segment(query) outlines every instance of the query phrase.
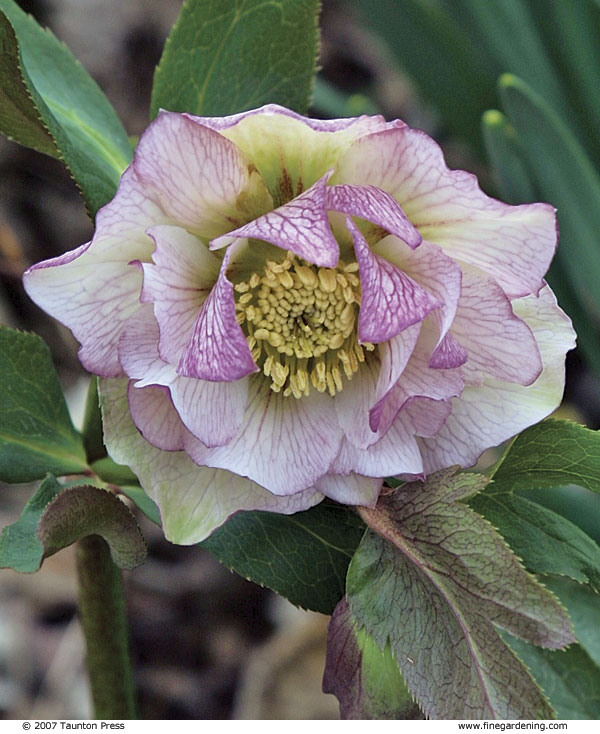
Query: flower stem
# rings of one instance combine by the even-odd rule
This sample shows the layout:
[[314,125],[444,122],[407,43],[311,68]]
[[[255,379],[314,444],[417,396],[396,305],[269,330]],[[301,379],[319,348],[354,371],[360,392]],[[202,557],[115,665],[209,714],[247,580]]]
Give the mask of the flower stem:
[[99,535],[91,535],[79,541],[77,549],[77,565],[79,580],[79,600],[81,620],[86,641],[88,669],[96,719],[136,719],[132,672],[128,649],[127,627],[121,573],[112,561],[107,543]]

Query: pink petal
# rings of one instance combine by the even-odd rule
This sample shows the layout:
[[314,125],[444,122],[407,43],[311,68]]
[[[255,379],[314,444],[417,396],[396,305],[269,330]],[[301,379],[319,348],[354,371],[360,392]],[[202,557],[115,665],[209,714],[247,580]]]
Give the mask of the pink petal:
[[387,432],[375,443],[365,449],[354,446],[346,439],[343,444],[338,458],[332,467],[332,471],[342,473],[350,471],[369,476],[389,476],[408,475],[417,477],[424,476],[424,465],[419,444],[416,437],[422,434],[437,433],[443,425],[451,410],[450,405],[442,401],[436,401],[425,398],[415,398],[400,413]]
[[[286,497],[277,496],[249,480],[222,470],[198,466],[182,451],[162,451],[149,444],[135,427],[128,412],[126,380],[101,380],[100,391],[106,443],[110,454],[115,461],[131,466],[145,490],[159,506],[165,533],[168,539],[178,544],[193,544],[201,541],[236,512],[243,510],[267,510],[284,514],[289,514],[307,509],[320,501],[323,497],[312,488]],[[161,392],[146,387],[143,392],[152,390],[159,400]]]
[[430,311],[442,305],[417,283],[389,261],[373,253],[361,233],[348,217],[347,225],[353,237],[361,279],[362,299],[359,313],[358,330],[360,340],[377,343],[389,340],[408,327],[424,319]]
[[[135,392],[144,392],[139,389],[148,386],[162,386],[183,424],[195,438],[200,440],[204,446],[219,446],[225,444],[237,433],[242,421],[248,393],[248,380],[242,379],[231,382],[213,382],[179,376],[174,366],[165,363],[157,352],[158,328],[150,308],[146,307],[131,321],[123,332],[119,344],[119,357],[127,374],[135,380]],[[134,420],[148,441],[161,448],[168,448],[161,443],[156,443],[151,437],[151,426],[142,427],[136,413]],[[130,393],[130,403],[133,415],[134,405]],[[135,405],[140,405],[140,397]],[[151,410],[148,415],[152,419]]]
[[359,367],[358,371],[354,374],[350,383],[339,393],[335,397],[334,403],[337,421],[349,442],[358,447],[364,449],[378,440],[380,436],[372,430],[369,424],[369,411],[378,399],[377,391],[380,368],[375,359],[371,358]]
[[248,219],[253,207],[243,203],[242,194],[253,199],[263,212],[273,204],[256,169],[233,143],[218,133],[186,115],[161,111],[139,140],[133,165],[145,187],[173,221],[198,235],[208,238],[213,237]]
[[81,344],[79,355],[84,367],[91,372],[110,377],[123,375],[117,357],[117,346],[121,328],[140,307],[141,272],[128,264],[133,260],[148,260],[153,247],[151,239],[145,234],[147,224],[165,222],[165,215],[147,196],[131,166],[123,174],[115,198],[97,213],[95,236],[91,242],[59,257],[36,264],[27,270],[23,278],[26,290],[34,302],[70,329]]
[[375,133],[357,140],[336,167],[336,181],[350,184],[373,185],[383,189],[396,198],[411,221],[425,239],[439,245],[454,259],[477,266],[493,277],[511,298],[537,292],[543,283],[543,279],[555,251],[557,238],[554,211],[548,204],[509,206],[489,197],[480,190],[475,176],[464,171],[447,169],[440,147],[423,132],[405,127]]
[[528,385],[534,382],[540,374],[542,367],[540,355],[533,335],[528,325],[514,314],[510,302],[500,287],[492,279],[467,270],[464,274],[462,294],[455,319],[452,326],[451,333],[467,351],[469,356],[466,366],[470,372],[480,371],[489,376],[504,381]]
[[314,391],[308,396],[298,400],[274,393],[262,375],[250,378],[248,402],[244,416],[244,421],[236,437],[225,446],[208,450],[204,456],[194,456],[195,460],[208,465],[229,470],[237,474],[248,477],[278,495],[292,494],[313,485],[315,481],[328,472],[329,467],[338,452],[342,435],[335,418],[330,397]]
[[464,381],[459,369],[433,369],[428,362],[429,350],[426,338],[422,338],[416,348],[412,353],[410,360],[400,376],[389,390],[373,406],[369,415],[370,427],[381,435],[385,434],[400,411],[417,398],[432,399],[436,401],[446,401],[461,394],[464,387]]
[[531,296],[513,302],[514,312],[531,327],[539,348],[544,370],[535,382],[528,386],[486,378],[480,386],[467,386],[461,397],[452,400],[452,413],[436,437],[422,439],[427,473],[455,464],[466,466],[473,465],[485,449],[497,445],[550,414],[561,402],[564,384],[564,365],[566,352],[574,346],[574,333],[570,321],[557,305],[553,292],[546,285],[537,299]]
[[175,363],[179,361],[202,305],[218,277],[221,261],[207,249],[205,244],[182,228],[163,225],[148,230],[148,234],[155,240],[156,248],[152,256],[154,262],[142,264],[144,276],[141,297],[143,303],[153,302],[155,315],[159,325],[160,337],[158,344],[159,352],[166,361]]
[[235,307],[233,286],[226,276],[226,271],[232,251],[230,247],[224,258],[217,282],[203,304],[200,312],[194,324],[192,333],[183,351],[177,370],[183,376],[213,381],[232,381],[259,370],[254,362],[244,334],[235,317]]
[[306,191],[282,206],[212,241],[210,247],[214,249],[228,245],[237,238],[254,238],[262,240],[294,253],[304,259],[319,266],[331,268],[336,267],[339,257],[339,246],[330,229],[326,205],[326,183],[332,172],[328,172]]
[[350,505],[360,505],[373,507],[376,503],[383,483],[383,478],[361,476],[357,474],[351,473],[346,475],[340,474],[327,474],[315,482],[315,487],[320,493],[339,503]]
[[461,293],[462,271],[456,262],[449,257],[437,246],[424,240],[414,252],[406,249],[394,236],[388,236],[377,243],[374,248],[374,252],[391,262],[403,271],[442,303],[442,306],[431,313],[431,317],[439,328],[439,338],[431,358],[431,365],[440,368],[448,368],[460,366],[466,361],[466,351],[451,337],[446,338],[450,327],[453,322]]
[[136,387],[131,380],[128,389],[128,400],[131,417],[144,439],[155,447],[165,451],[179,451],[184,450],[188,433],[173,407],[167,388],[156,387]]
[[395,199],[384,191],[372,186],[333,185],[326,188],[326,203],[327,209],[359,217],[381,227],[402,240],[412,248],[416,248],[421,242],[421,235],[412,225]]

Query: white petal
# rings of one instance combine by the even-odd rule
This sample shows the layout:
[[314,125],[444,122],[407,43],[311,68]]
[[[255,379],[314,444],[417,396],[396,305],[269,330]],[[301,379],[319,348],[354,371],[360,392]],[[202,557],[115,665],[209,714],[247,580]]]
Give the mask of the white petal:
[[159,506],[166,538],[181,545],[199,543],[237,511],[244,510],[268,510],[284,514],[288,514],[307,509],[320,501],[323,497],[312,488],[286,497],[275,496],[255,483],[226,471],[198,466],[184,453],[179,451],[169,452],[158,449],[148,443],[135,428],[128,411],[126,380],[100,380],[100,392],[104,421],[105,441],[110,454],[116,462],[129,465],[139,478],[145,490]]
[[497,445],[545,417],[559,406],[563,394],[565,353],[575,346],[575,335],[569,318],[561,311],[551,290],[547,286],[542,289],[538,300],[532,296],[512,302],[515,313],[527,323],[532,330],[539,348],[543,364],[541,376],[531,385],[525,386],[486,378],[482,385],[466,387],[461,397],[452,400],[452,413],[436,437],[422,440],[427,473],[455,464],[466,466],[474,464],[485,449]]
[[313,485],[316,480],[325,474],[338,452],[342,435],[333,411],[330,397],[313,390],[310,395],[297,400],[272,391],[267,380],[261,375],[249,377],[249,396],[243,422],[237,436],[225,446],[208,450],[201,461],[208,465],[229,470],[252,479],[276,494],[285,495],[294,493]]

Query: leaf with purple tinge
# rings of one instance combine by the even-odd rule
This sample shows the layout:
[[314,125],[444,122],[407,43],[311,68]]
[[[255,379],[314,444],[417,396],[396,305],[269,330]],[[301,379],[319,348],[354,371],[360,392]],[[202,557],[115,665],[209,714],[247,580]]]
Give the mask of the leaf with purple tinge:
[[345,597],[336,606],[328,628],[327,655],[323,683],[323,692],[335,694],[340,703],[340,714],[343,719],[423,719],[423,715],[405,685],[389,646],[382,652],[364,630],[357,629]]
[[427,717],[444,719],[517,718],[552,718],[553,710],[527,670],[502,641],[494,626],[501,627],[522,639],[547,648],[561,648],[575,641],[567,615],[554,596],[529,575],[495,529],[461,502],[481,490],[489,480],[480,474],[456,472],[456,467],[433,474],[425,483],[414,482],[381,496],[376,509],[360,508],[359,513],[369,528],[350,565],[347,580],[347,599],[355,620],[382,650],[389,643],[409,689]]

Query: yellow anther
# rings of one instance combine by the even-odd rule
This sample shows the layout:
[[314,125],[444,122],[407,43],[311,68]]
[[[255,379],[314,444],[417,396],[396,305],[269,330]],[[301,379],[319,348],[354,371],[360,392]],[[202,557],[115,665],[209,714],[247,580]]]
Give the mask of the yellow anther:
[[295,271],[302,283],[306,288],[313,289],[317,287],[318,283],[318,279],[313,270],[308,267],[304,266],[296,266]]
[[341,347],[344,343],[344,339],[343,334],[338,332],[339,333],[334,334],[329,341],[329,349],[337,349]]
[[347,303],[341,312],[339,317],[342,324],[347,325],[353,323],[355,318],[355,312],[352,303]]
[[332,293],[335,291],[337,283],[336,278],[336,274],[334,270],[329,269],[319,268],[318,273],[319,282],[322,290],[326,293]]
[[254,337],[258,340],[264,340],[269,338],[270,333],[267,329],[263,328],[257,328],[254,333]]
[[375,348],[371,343],[358,344],[356,322],[361,295],[357,264],[340,262],[337,268],[316,267],[289,253],[283,262],[267,261],[262,272],[253,272],[248,280],[235,285],[236,301],[236,319],[247,334],[247,342],[253,358],[266,377],[271,380],[271,389],[286,398],[292,396],[296,399],[309,395],[311,388],[334,395],[343,389],[345,379],[350,379],[365,359],[366,352]]
[[291,289],[294,285],[293,278],[287,270],[282,272],[279,278],[281,284],[287,289]]

